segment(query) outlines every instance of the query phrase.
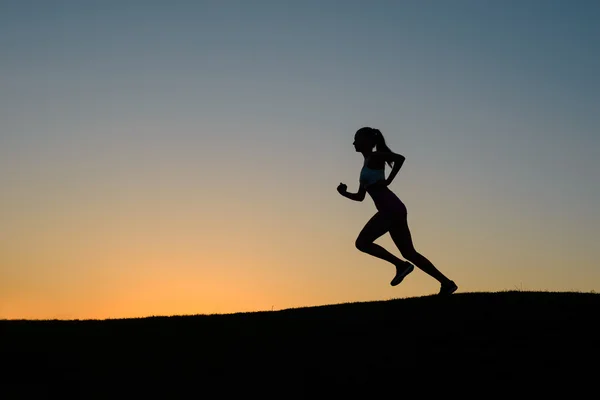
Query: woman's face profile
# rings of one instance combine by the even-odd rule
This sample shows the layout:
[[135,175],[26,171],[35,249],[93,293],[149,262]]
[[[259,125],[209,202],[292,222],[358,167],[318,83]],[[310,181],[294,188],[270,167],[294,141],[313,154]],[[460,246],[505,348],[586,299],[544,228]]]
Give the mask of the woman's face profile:
[[355,134],[355,135],[353,144],[355,148],[355,150],[359,152],[362,151],[368,150],[373,148],[373,146],[370,140],[366,136],[366,135],[359,133]]

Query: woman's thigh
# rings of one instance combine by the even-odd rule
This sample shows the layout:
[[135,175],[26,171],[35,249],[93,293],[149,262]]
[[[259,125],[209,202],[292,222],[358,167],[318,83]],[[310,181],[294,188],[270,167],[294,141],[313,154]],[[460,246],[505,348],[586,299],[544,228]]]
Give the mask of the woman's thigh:
[[387,213],[377,212],[366,224],[359,234],[357,238],[357,243],[369,243],[373,242],[380,237],[389,231],[393,223],[392,219],[390,217]]
[[408,223],[408,220],[406,214],[402,215],[398,215],[394,218],[389,231],[392,239],[398,249],[405,257],[412,254],[416,252]]

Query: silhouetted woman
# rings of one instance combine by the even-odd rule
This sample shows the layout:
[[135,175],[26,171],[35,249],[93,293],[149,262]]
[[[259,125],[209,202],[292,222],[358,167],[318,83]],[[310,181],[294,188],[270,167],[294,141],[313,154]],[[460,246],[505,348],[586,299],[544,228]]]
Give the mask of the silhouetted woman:
[[[378,129],[363,127],[356,132],[353,143],[356,150],[364,155],[364,161],[359,180],[359,188],[357,193],[348,193],[346,184],[340,183],[337,189],[340,194],[355,201],[363,201],[367,192],[371,196],[378,211],[367,223],[356,239],[355,244],[358,250],[392,263],[396,268],[396,274],[391,283],[392,287],[398,285],[414,268],[413,264],[440,282],[441,286],[439,294],[451,294],[458,289],[457,285],[445,276],[425,257],[415,250],[408,225],[407,216],[407,209],[403,203],[388,187],[399,171],[405,160],[404,156],[392,152],[386,144],[384,138]],[[401,260],[374,242],[378,238],[388,232],[404,258],[409,261]],[[386,180],[384,172],[386,162],[393,168]]]

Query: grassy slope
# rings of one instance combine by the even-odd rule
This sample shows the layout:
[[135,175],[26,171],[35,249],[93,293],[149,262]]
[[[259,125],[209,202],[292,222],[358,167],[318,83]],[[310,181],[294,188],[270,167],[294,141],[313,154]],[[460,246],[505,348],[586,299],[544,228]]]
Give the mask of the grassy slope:
[[561,385],[576,389],[586,387],[598,375],[600,294],[550,292],[500,292],[496,293],[462,293],[446,298],[432,296],[388,301],[346,304],[275,311],[223,315],[166,317],[97,321],[0,321],[1,357],[9,371],[3,375],[5,387],[22,395],[42,390],[66,393],[116,393],[155,394],[162,391],[174,394],[191,390],[215,398],[208,392],[214,389],[223,393],[252,392],[255,388],[272,393],[286,387],[286,397],[294,393],[334,393],[342,397],[363,390],[397,390],[403,393],[415,389],[422,395],[447,387],[472,387],[482,384],[488,394],[490,389],[520,391],[527,387],[549,392]]

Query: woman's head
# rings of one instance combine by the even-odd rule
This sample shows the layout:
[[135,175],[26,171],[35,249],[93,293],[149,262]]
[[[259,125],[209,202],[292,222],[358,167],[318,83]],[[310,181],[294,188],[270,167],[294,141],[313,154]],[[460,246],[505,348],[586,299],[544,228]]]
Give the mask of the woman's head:
[[[363,127],[358,130],[355,134],[354,141],[354,146],[357,152],[368,153],[372,152],[374,148],[378,151],[387,152],[392,152],[387,145],[383,136],[379,129],[368,127]],[[389,164],[391,167],[393,163],[390,162]]]

